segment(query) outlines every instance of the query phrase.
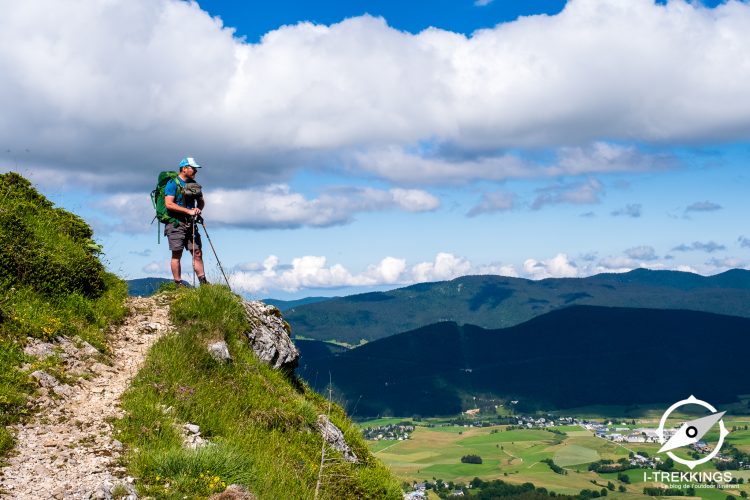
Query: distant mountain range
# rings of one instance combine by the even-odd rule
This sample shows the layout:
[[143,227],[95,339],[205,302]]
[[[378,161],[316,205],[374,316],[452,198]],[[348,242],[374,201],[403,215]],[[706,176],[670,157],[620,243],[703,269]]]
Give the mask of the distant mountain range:
[[[152,277],[142,278],[127,280],[128,288],[128,292],[130,296],[149,296],[156,292],[163,284],[172,282],[172,279]],[[268,298],[262,300],[267,303],[273,305],[283,312],[289,309],[308,304],[331,300],[331,297],[307,297],[300,299],[287,301],[283,300]],[[182,280],[186,286],[190,286],[189,282]]]
[[[485,329],[471,325],[460,326],[454,322],[441,322],[372,342],[351,350],[336,352],[322,342],[298,341],[302,354],[298,373],[318,390],[323,389],[331,376],[334,385],[351,415],[448,415],[499,398],[518,399],[520,408],[566,408],[590,405],[624,405],[673,402],[693,394],[716,403],[735,401],[737,395],[750,393],[750,377],[746,376],[750,352],[750,319],[695,311],[579,306],[572,306],[550,312],[518,325],[502,329]],[[626,289],[627,280],[642,273],[623,275],[620,287]],[[675,278],[684,286],[683,275],[660,275],[666,278]],[[607,276],[603,284],[610,285],[613,277]],[[555,291],[568,293],[566,287]]]
[[131,296],[149,296],[156,292],[163,284],[172,282],[172,279],[150,277],[148,278],[143,278],[127,280],[128,290],[128,294]]
[[553,311],[574,305],[691,310],[746,317],[750,317],[750,271],[736,269],[710,277],[684,272],[637,269],[627,273],[617,274],[601,274],[585,278],[544,279],[539,281],[490,275],[484,276],[466,276],[449,281],[419,284],[389,291],[360,294],[291,307],[284,313],[294,335],[308,339],[331,340],[357,345],[363,340],[371,341],[443,321],[475,325],[485,328],[501,328],[513,326]]

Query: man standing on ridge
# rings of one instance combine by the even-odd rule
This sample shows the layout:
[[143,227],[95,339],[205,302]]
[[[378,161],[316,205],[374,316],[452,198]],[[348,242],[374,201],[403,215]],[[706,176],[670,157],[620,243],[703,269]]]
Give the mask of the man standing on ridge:
[[[202,256],[200,235],[197,230],[195,218],[200,215],[204,205],[203,195],[190,196],[184,191],[189,182],[194,183],[195,176],[200,166],[193,157],[186,157],[179,163],[179,175],[167,183],[164,189],[164,199],[166,208],[170,216],[180,223],[176,226],[171,223],[166,224],[164,233],[168,240],[169,246],[172,253],[170,265],[175,283],[179,286],[181,282],[181,260],[183,249],[187,247],[188,251],[193,255],[194,270],[201,285],[208,283],[205,274]],[[176,182],[180,183],[179,189]]]

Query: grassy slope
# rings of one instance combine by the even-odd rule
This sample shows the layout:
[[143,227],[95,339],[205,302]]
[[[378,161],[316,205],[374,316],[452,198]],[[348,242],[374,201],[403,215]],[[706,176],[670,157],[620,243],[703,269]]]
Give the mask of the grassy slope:
[[[106,326],[121,319],[126,313],[123,303],[127,292],[125,283],[105,271],[98,258],[99,249],[92,240],[93,233],[82,219],[53,205],[33,188],[29,182],[17,173],[0,174],[0,455],[12,447],[14,440],[5,427],[15,422],[26,413],[26,399],[35,387],[29,380],[28,373],[42,367],[52,373],[59,369],[54,358],[41,363],[27,358],[23,353],[23,347],[31,337],[47,340],[63,335],[87,341],[103,352],[107,351],[104,331]],[[19,369],[25,362],[32,362],[31,368],[25,372]]]
[[[204,496],[222,489],[224,484],[239,483],[246,485],[260,498],[314,498],[322,440],[315,428],[317,416],[327,411],[328,403],[318,394],[258,361],[243,339],[246,324],[239,300],[225,288],[214,286],[178,292],[172,305],[172,316],[178,332],[162,339],[151,350],[144,367],[123,399],[126,416],[119,423],[120,439],[129,446],[127,461],[131,473],[141,478],[141,493],[161,497]],[[349,444],[363,461],[362,465],[352,465],[337,459],[326,464],[321,498],[401,498],[400,487],[387,469],[370,454],[359,432],[339,407],[334,405],[330,419],[342,429]],[[176,426],[187,422],[198,424],[202,432],[214,445],[197,451],[184,449]],[[205,347],[209,340],[225,338],[235,360],[230,364],[220,365],[208,355]]]

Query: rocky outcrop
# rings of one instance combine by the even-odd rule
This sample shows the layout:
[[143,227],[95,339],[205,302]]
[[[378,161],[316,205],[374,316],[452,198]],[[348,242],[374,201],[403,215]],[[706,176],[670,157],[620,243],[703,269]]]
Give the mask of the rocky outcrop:
[[324,440],[334,449],[342,454],[346,461],[354,463],[358,463],[359,459],[346,442],[342,431],[334,424],[330,421],[327,415],[322,414],[318,416],[318,427]]
[[245,334],[251,347],[259,359],[273,367],[291,373],[298,366],[299,352],[289,336],[291,332],[289,326],[283,319],[279,310],[275,307],[260,301],[251,301],[243,300],[242,303],[249,326],[249,330]]

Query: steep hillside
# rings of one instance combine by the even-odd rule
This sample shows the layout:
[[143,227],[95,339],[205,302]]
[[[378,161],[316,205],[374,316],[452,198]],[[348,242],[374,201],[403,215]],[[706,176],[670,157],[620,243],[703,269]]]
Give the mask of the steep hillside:
[[476,404],[495,404],[500,397],[520,400],[522,407],[563,408],[599,404],[623,405],[670,402],[694,394],[717,403],[734,401],[737,395],[750,393],[750,380],[747,376],[747,357],[750,352],[750,319],[690,311],[575,306],[549,313],[510,328],[489,330],[470,325],[460,326],[452,322],[439,323],[390,337],[326,358],[311,358],[300,372],[308,380],[321,382],[321,374],[330,374],[351,412],[356,402],[356,415],[420,415],[453,414]]
[[[393,477],[369,452],[359,432],[341,409],[310,389],[290,372],[296,357],[284,358],[266,338],[271,323],[296,356],[286,326],[277,309],[258,303],[249,304],[221,286],[174,290],[146,299],[126,299],[126,284],[103,269],[91,229],[78,217],[53,206],[20,175],[0,174],[0,449],[0,494],[16,498],[123,498],[134,492],[158,498],[205,498],[224,491],[224,498],[367,498],[401,499],[400,487]],[[248,313],[249,308],[264,313],[267,321]],[[133,384],[119,402],[121,394],[135,376]]]
[[298,340],[293,341],[300,352],[300,365],[302,365],[309,360],[318,359],[330,356],[334,354],[345,352],[347,348],[342,346],[325,342],[312,340]]
[[682,309],[750,317],[750,271],[736,269],[714,276],[707,277],[683,272],[638,269],[625,274],[602,274],[586,278],[548,279],[537,281],[497,276],[467,276],[444,282],[424,283],[386,292],[365,293],[292,308],[285,314],[297,336],[321,340],[334,340],[358,346],[362,339],[370,341],[442,321],[453,321],[459,324],[471,324],[486,328],[500,328],[512,326],[557,309],[574,305],[588,305],[643,308]]
[[[264,363],[248,345],[258,328],[268,331],[269,325],[258,324],[259,316],[249,316],[240,299],[224,287],[212,286],[193,290],[181,289],[172,301],[171,315],[177,333],[165,337],[154,346],[133,385],[122,400],[126,415],[119,423],[119,438],[130,448],[126,460],[130,473],[138,478],[141,493],[162,498],[182,498],[186,495],[206,496],[223,490],[232,483],[240,484],[259,498],[313,498],[320,478],[319,498],[333,499],[348,498],[401,499],[400,486],[385,468],[371,455],[360,433],[338,405],[329,406],[328,401],[291,375]],[[342,431],[341,437],[356,458],[326,445],[326,457],[320,477],[322,438],[321,421],[330,411],[329,420]],[[208,345],[226,341],[231,360],[223,361],[210,355]],[[274,351],[268,340],[257,340],[265,353]],[[272,317],[279,311],[269,307]],[[197,436],[190,426],[200,430]]]
[[34,189],[26,179],[15,173],[0,174],[0,455],[13,446],[13,437],[6,428],[28,413],[27,399],[38,385],[28,375],[40,369],[57,376],[72,378],[75,373],[63,373],[64,366],[57,354],[43,361],[23,353],[31,340],[48,340],[65,337],[77,343],[86,342],[102,355],[109,353],[104,331],[107,326],[120,320],[126,312],[123,306],[126,290],[124,282],[106,272],[98,258],[100,247],[92,240],[93,234],[88,225],[79,217],[56,207]]

